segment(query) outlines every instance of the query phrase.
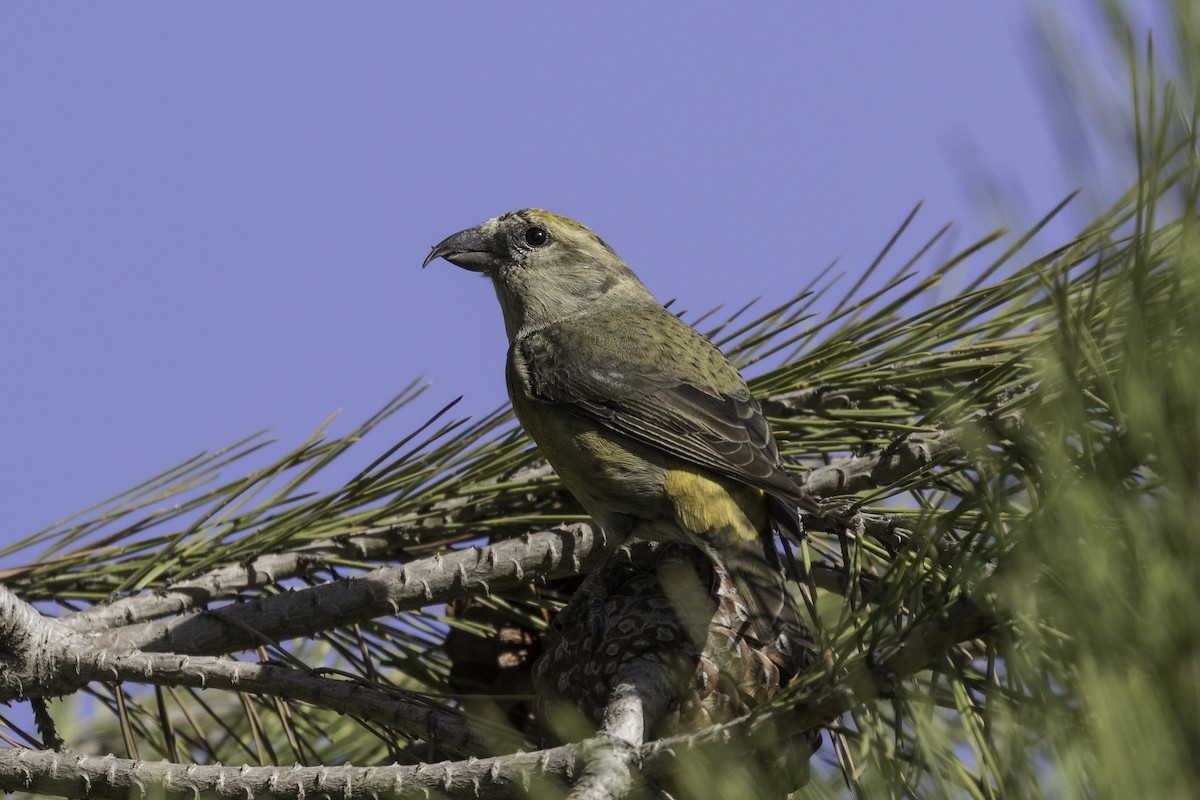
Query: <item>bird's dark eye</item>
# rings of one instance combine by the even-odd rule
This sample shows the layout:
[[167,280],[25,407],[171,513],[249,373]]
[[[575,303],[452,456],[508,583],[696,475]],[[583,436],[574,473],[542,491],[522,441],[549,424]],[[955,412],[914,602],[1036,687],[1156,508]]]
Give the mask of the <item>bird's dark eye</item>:
[[545,245],[549,240],[549,235],[545,229],[537,226],[532,226],[527,228],[524,234],[524,239],[527,244],[532,247],[540,247]]

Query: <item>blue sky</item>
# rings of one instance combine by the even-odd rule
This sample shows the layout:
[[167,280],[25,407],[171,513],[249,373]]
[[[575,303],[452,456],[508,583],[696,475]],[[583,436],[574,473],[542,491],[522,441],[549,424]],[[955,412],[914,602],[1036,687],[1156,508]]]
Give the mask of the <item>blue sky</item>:
[[480,414],[503,402],[503,331],[494,296],[485,281],[443,263],[418,269],[429,247],[447,235],[509,209],[539,205],[588,223],[621,253],[657,296],[694,309],[790,295],[834,258],[853,277],[864,268],[917,201],[926,203],[904,255],[948,220],[960,222],[959,245],[1001,221],[984,200],[996,187],[1027,220],[1048,210],[1080,181],[1065,171],[1039,75],[1025,4],[976,2],[769,4],[747,8],[698,4],[338,4],[276,1],[253,3],[11,3],[0,10],[0,93],[4,145],[0,169],[0,412],[6,428],[0,459],[0,540],[13,541],[197,453],[269,426],[288,445],[297,444],[338,408],[346,431],[419,374],[433,382],[430,392],[360,453],[359,468],[457,394],[464,413]]

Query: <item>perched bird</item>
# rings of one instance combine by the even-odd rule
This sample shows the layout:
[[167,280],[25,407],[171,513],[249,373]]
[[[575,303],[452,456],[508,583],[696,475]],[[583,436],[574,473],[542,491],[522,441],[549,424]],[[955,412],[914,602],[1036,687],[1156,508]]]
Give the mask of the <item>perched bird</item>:
[[506,369],[507,386],[517,417],[570,491],[609,535],[685,542],[697,546],[727,570],[751,611],[751,621],[764,643],[789,630],[805,630],[780,570],[773,533],[776,528],[797,539],[801,534],[799,511],[816,507],[782,468],[774,438],[760,407],[739,372],[710,341],[663,307],[608,244],[581,223],[538,208],[509,212],[451,236],[433,247],[424,264],[439,258],[490,277],[499,299],[510,344]]

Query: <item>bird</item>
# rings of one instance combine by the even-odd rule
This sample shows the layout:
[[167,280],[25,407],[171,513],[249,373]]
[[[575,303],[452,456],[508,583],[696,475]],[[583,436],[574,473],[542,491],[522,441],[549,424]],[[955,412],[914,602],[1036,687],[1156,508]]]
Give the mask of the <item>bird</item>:
[[785,470],[769,422],[740,372],[710,340],[661,305],[616,251],[586,225],[543,209],[512,210],[448,237],[432,248],[423,267],[439,258],[490,278],[500,303],[508,341],[506,384],[516,417],[570,492],[604,531],[622,542],[630,537],[690,543],[726,570],[750,611],[750,622],[761,641],[807,631],[787,586],[776,547],[776,531],[797,542],[803,538],[801,512],[820,513],[817,505]]

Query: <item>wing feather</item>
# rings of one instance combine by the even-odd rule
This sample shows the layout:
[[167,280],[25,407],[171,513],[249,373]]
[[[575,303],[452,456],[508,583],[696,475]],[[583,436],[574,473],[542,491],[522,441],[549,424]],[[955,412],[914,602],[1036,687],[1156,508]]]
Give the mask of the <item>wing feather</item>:
[[[586,316],[537,330],[517,342],[533,397],[568,410],[620,434],[711,471],[750,484],[795,507],[812,507],[811,502],[782,468],[773,435],[759,405],[737,371],[710,341],[658,305],[655,312],[644,306],[633,313]],[[647,334],[647,325],[655,325],[654,335]]]

